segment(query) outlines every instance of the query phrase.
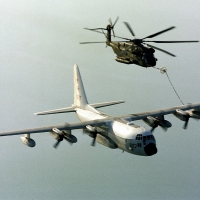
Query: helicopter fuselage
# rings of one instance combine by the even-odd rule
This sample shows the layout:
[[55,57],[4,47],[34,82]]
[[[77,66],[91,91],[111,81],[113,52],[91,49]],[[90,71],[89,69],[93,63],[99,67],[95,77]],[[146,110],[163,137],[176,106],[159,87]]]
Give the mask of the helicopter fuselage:
[[156,60],[157,60],[154,56],[154,51],[152,48],[148,48],[142,45],[136,45],[130,42],[118,42],[111,41],[105,43],[112,48],[114,52],[117,56],[115,60],[118,62],[126,64],[135,64],[144,67],[152,67],[156,65]]

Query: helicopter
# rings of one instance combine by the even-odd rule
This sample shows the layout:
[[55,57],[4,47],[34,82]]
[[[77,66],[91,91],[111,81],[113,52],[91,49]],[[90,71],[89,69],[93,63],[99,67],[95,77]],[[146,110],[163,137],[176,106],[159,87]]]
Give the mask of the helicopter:
[[[144,67],[152,67],[156,68],[156,61],[158,60],[155,56],[154,57],[155,49],[174,57],[175,57],[175,55],[167,51],[149,44],[145,44],[150,42],[157,43],[183,43],[200,42],[195,40],[191,41],[150,41],[145,39],[147,39],[155,37],[161,34],[171,30],[175,28],[175,26],[173,26],[158,32],[150,35],[141,39],[137,39],[129,23],[128,22],[124,22],[125,25],[133,37],[133,39],[132,39],[116,36],[114,32],[114,28],[119,18],[118,16],[113,24],[111,19],[108,19],[109,23],[106,28],[92,28],[94,29],[84,28],[84,29],[92,31],[99,33],[104,34],[105,38],[106,38],[106,42],[80,42],[80,44],[106,43],[106,45],[112,47],[113,51],[117,55],[115,60],[118,62],[126,64],[135,64]],[[114,36],[115,38],[119,38],[124,40],[122,41],[112,41],[110,36]],[[107,33],[103,32],[107,30]],[[111,30],[112,32],[114,34],[111,34]]]

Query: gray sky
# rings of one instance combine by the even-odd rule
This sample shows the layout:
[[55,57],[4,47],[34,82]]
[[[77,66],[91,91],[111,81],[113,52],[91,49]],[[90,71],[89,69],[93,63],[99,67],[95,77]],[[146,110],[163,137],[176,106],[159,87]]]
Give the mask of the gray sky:
[[[156,69],[147,69],[134,65],[124,65],[115,61],[115,55],[109,47],[105,48],[105,44],[80,45],[79,42],[90,41],[104,41],[104,36],[99,34],[84,30],[84,27],[92,28],[106,26],[110,17],[114,21],[118,15],[119,20],[115,27],[116,35],[132,38],[122,22],[126,21],[130,23],[137,37],[141,38],[174,25],[178,28],[156,37],[157,40],[200,40],[199,14],[200,2],[196,0],[175,1],[169,0],[164,2],[159,0],[143,1],[129,0],[125,2],[112,0],[108,1],[97,0],[93,1],[71,1],[67,0],[59,1],[48,0],[6,1],[2,0],[0,8],[0,63],[1,67],[0,84],[1,101],[0,99],[0,131],[21,129],[79,121],[74,114],[65,114],[46,116],[33,116],[34,112],[70,106],[73,102],[73,65],[77,63],[80,69],[88,99],[92,103],[116,100],[126,100],[125,104],[101,109],[111,115],[119,115],[181,105],[165,75],[161,75]],[[97,143],[96,148],[90,147],[91,139],[79,131],[72,132],[78,137],[78,143],[72,146],[63,142],[56,151],[52,146],[55,141],[48,133],[32,135],[37,144],[35,148],[31,149],[22,144],[19,136],[7,137],[0,137],[1,154],[0,191],[0,199],[61,199],[155,199],[199,199],[200,169],[199,143],[200,139],[200,123],[191,119],[187,131],[182,129],[183,122],[171,115],[166,117],[174,126],[165,133],[158,127],[154,133],[157,141],[158,153],[153,157],[140,157],[107,148]],[[200,45],[196,44],[159,44],[155,45],[173,53],[178,56],[174,58],[157,51],[154,55],[158,58],[157,67],[164,66],[168,68],[168,73],[183,102],[190,103],[200,101],[199,81]],[[143,122],[136,122],[141,125],[146,126]]]

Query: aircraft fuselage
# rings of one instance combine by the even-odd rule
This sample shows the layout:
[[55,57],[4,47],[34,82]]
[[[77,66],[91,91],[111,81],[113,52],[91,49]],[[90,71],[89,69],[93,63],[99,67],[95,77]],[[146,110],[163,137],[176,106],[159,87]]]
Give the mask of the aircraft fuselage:
[[[144,156],[149,156],[153,155],[157,153],[156,142],[154,137],[150,131],[145,129],[145,128],[134,124],[127,121],[123,119],[119,120],[113,120],[109,122],[108,123],[106,127],[94,127],[97,132],[98,133],[102,133],[98,136],[101,137],[105,137],[104,139],[100,138],[99,141],[97,137],[97,142],[98,142],[108,147],[113,148],[117,147],[122,150],[132,154]],[[105,118],[110,117],[104,113],[102,113],[95,109],[96,112],[93,112],[86,110],[78,108],[77,110],[76,108],[76,113],[80,121],[86,121]]]

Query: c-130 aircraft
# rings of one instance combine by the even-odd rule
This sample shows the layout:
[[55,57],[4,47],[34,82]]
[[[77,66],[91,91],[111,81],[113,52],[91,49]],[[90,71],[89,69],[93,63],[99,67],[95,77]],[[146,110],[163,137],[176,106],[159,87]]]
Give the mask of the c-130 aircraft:
[[[83,129],[86,134],[93,138],[92,145],[93,147],[96,141],[101,144],[112,149],[118,148],[129,153],[142,156],[151,156],[157,153],[156,141],[152,133],[156,127],[160,126],[164,129],[170,128],[172,126],[170,122],[164,119],[164,115],[173,114],[181,120],[185,122],[184,128],[186,129],[189,118],[193,118],[200,119],[200,102],[191,104],[157,110],[141,113],[131,114],[115,117],[110,116],[96,109],[97,108],[123,103],[125,101],[116,101],[100,103],[90,104],[88,103],[81,77],[78,66],[74,64],[74,104],[70,107],[35,113],[37,115],[42,115],[62,113],[72,112],[76,113],[81,122],[59,125],[14,131],[6,132],[1,132],[0,136],[8,136],[25,134],[21,139],[24,144],[30,147],[34,147],[36,144],[34,140],[30,136],[30,134],[48,132],[57,140],[54,146],[56,148],[60,143],[64,139],[71,143],[77,143],[77,138],[71,134],[71,130],[76,129]],[[142,120],[149,125],[153,129],[148,130],[133,123],[135,120]]]

